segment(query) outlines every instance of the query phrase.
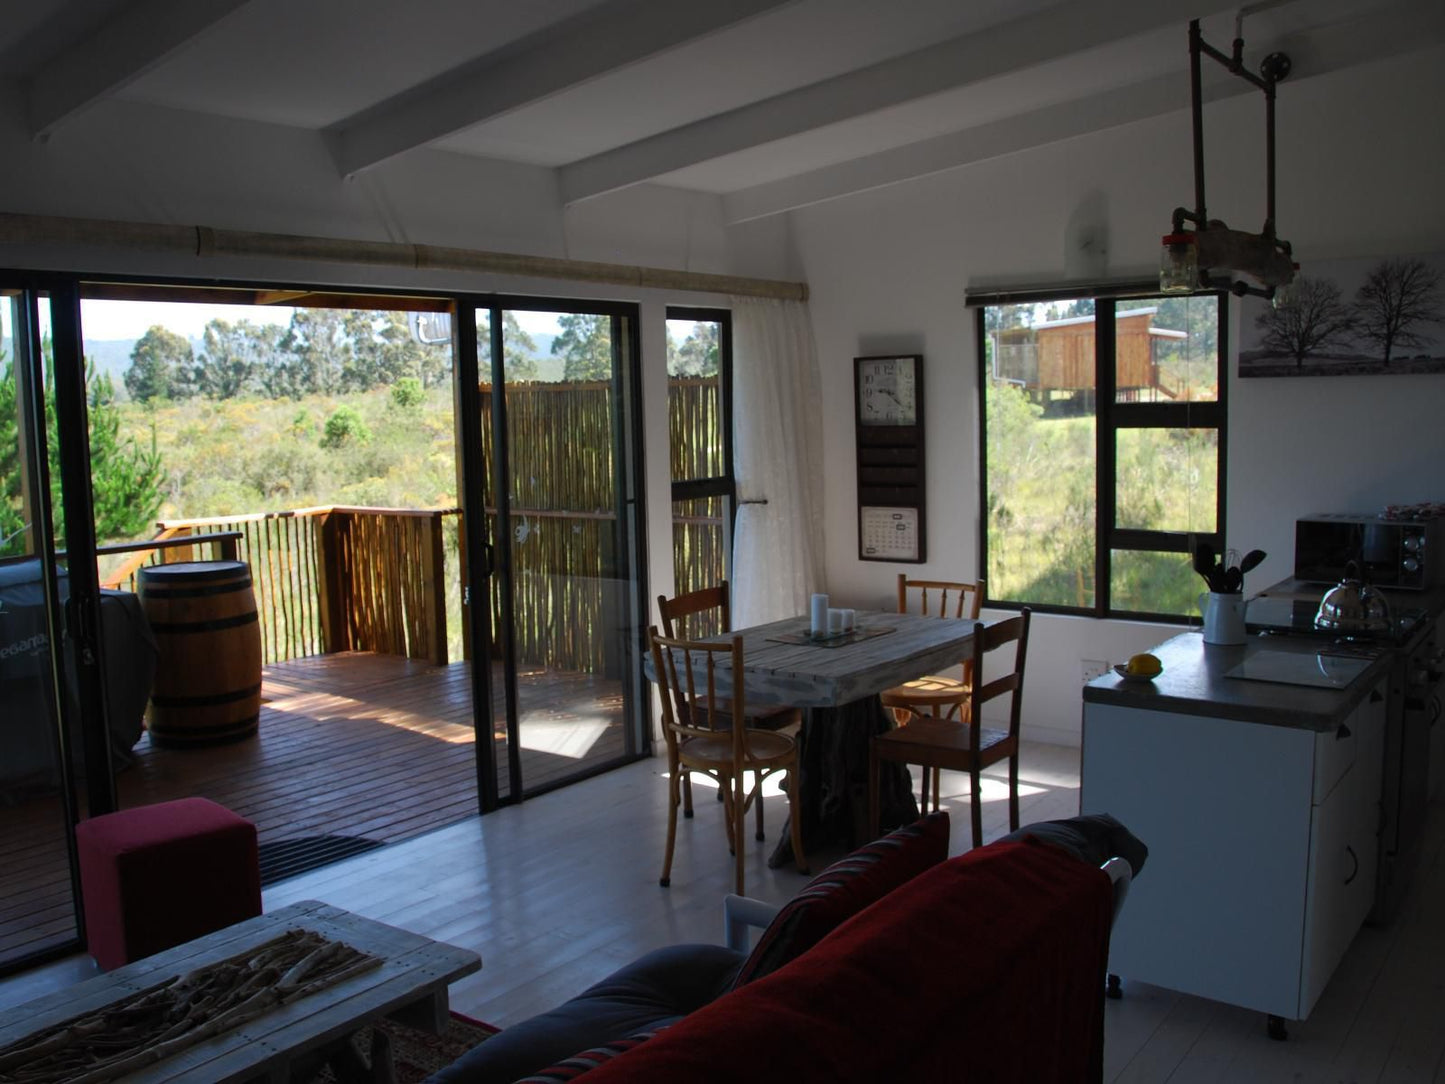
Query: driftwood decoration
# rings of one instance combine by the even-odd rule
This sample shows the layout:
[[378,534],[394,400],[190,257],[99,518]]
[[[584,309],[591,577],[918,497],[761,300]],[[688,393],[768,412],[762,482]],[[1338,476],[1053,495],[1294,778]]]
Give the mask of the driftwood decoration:
[[312,931],[294,929],[260,945],[29,1036],[0,1050],[0,1081],[4,1084],[101,1084],[174,1055],[199,1042],[248,1023],[280,1005],[341,982],[380,965],[384,961]]

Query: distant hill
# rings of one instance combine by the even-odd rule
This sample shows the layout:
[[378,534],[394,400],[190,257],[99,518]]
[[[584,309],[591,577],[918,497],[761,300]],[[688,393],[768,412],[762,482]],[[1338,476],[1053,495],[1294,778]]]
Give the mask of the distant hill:
[[133,339],[121,340],[94,340],[86,339],[84,343],[84,352],[86,357],[94,362],[97,372],[110,375],[118,398],[123,399],[128,398],[124,383],[124,375],[131,363],[131,356],[137,340]]

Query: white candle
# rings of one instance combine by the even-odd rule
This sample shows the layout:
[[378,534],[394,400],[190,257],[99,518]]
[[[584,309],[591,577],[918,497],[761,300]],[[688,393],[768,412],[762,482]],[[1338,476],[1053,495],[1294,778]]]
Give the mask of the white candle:
[[811,596],[810,620],[810,630],[815,636],[827,633],[828,625],[829,598],[827,594],[818,593]]
[[827,612],[827,630],[830,635],[839,633],[843,631],[843,609],[829,608]]

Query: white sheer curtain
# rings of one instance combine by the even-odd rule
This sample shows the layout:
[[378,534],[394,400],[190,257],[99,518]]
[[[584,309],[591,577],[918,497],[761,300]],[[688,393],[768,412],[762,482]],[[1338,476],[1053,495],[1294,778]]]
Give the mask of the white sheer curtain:
[[810,593],[824,590],[822,427],[818,365],[807,304],[799,302],[751,298],[732,298],[734,467],[739,504],[734,544],[731,601],[733,627],[741,628],[808,612]]

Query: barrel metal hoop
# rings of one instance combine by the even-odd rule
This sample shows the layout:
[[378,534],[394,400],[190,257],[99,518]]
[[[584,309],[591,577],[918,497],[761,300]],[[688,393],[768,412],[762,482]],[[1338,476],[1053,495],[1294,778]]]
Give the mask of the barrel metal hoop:
[[142,594],[144,598],[164,601],[169,599],[207,597],[252,589],[252,579],[248,576],[244,579],[232,580],[209,586],[185,587],[173,587],[167,584],[146,583],[143,587]]
[[180,634],[222,630],[252,624],[258,622],[258,613],[254,611],[226,618],[193,622],[161,622],[151,621],[150,626],[152,632],[163,634]]
[[235,691],[202,696],[178,696],[152,695],[151,699],[154,706],[170,708],[215,706],[244,700],[259,695],[262,685],[257,684]]

